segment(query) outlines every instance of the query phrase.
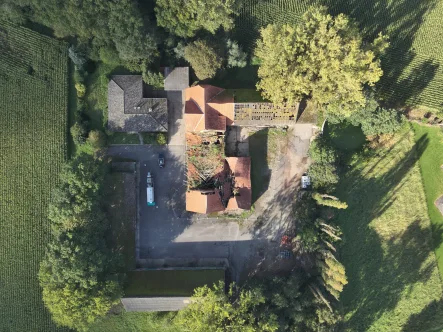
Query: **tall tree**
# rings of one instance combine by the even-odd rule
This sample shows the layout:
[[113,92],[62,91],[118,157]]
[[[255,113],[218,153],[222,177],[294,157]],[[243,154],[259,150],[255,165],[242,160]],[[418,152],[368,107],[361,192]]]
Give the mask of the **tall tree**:
[[261,38],[257,43],[256,56],[262,60],[258,72],[260,80],[257,86],[261,90],[264,97],[277,104],[298,102],[303,98],[308,96],[321,105],[328,106],[329,112],[333,112],[348,116],[358,107],[364,104],[365,98],[362,90],[365,85],[374,85],[383,74],[377,57],[387,46],[386,38],[381,35],[371,44],[365,44],[355,24],[351,22],[349,18],[343,14],[333,17],[327,13],[327,7],[322,6],[309,8],[298,25],[269,25],[261,31]]
[[224,284],[221,283],[210,288],[206,286],[196,289],[190,305],[178,313],[176,318],[176,322],[184,331],[195,332],[218,331],[264,331],[277,331],[277,325],[275,315],[257,317],[254,310],[266,300],[258,289],[246,290],[238,290],[235,286],[231,285],[227,294],[224,291]]
[[193,37],[199,29],[204,29],[214,34],[217,29],[222,27],[226,30],[230,30],[233,26],[234,0],[207,0],[203,1],[199,0],[157,0],[155,9],[158,25],[165,28],[170,32],[178,36],[185,37]]
[[202,80],[214,77],[218,69],[220,69],[222,65],[222,60],[214,49],[206,41],[198,40],[190,44],[185,47],[184,55],[185,59],[189,62],[193,69],[197,77]]

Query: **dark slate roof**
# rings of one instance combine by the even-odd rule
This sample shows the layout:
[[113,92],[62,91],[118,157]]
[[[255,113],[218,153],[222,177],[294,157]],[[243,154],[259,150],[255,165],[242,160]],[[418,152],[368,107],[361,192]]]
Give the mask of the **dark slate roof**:
[[138,75],[117,75],[111,77],[108,87],[108,129],[112,131],[123,132],[168,132],[168,111],[166,98],[145,98],[143,95],[143,87],[142,76]]
[[174,68],[166,67],[164,70],[164,77],[165,75],[164,84],[164,89],[167,91],[180,91],[185,89],[189,87],[189,67],[178,67]]
[[144,297],[142,298],[122,298],[121,301],[126,311],[177,311],[182,309],[189,303],[190,299],[189,297]]

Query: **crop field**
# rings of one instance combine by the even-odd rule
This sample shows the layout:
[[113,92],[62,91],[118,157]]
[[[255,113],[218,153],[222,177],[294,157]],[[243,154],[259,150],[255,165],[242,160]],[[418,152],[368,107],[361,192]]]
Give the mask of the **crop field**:
[[[328,6],[332,14],[345,13],[356,20],[367,38],[372,38],[381,31],[390,36],[391,45],[382,60],[384,76],[377,86],[382,96],[387,100],[395,104],[403,104],[433,108],[441,111],[443,107],[443,44],[443,0],[372,0],[318,0],[314,3],[324,4]],[[298,23],[303,13],[314,1],[304,0],[239,0],[239,15],[236,20],[235,37],[247,49],[252,53],[260,28],[273,23]]]
[[57,183],[59,170],[67,155],[67,103],[68,61],[66,45],[23,28],[16,28],[0,22],[0,208],[0,331],[14,332],[25,331],[57,331],[41,299],[41,292],[37,278],[38,269],[48,241],[50,228],[47,218],[48,202],[52,191]]
[[425,192],[420,173],[419,161],[427,150],[432,147],[429,137],[425,134],[417,135],[414,140],[414,133],[407,124],[388,148],[380,148],[367,154],[363,153],[351,159],[351,167],[346,169],[338,188],[337,196],[348,203],[349,208],[338,212],[335,220],[343,232],[345,241],[340,251],[340,257],[346,268],[349,283],[345,287],[341,297],[343,307],[345,331],[407,332],[420,331],[427,332],[443,330],[442,307],[442,286],[431,234],[431,223],[428,213]]

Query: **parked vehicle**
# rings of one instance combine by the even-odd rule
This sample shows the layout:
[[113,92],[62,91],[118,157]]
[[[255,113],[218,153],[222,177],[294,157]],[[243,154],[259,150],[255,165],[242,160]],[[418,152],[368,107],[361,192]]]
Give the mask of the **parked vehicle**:
[[311,184],[311,180],[309,176],[306,173],[302,175],[301,180],[301,188],[303,189],[307,189]]
[[165,165],[165,159],[163,154],[159,154],[158,163],[160,168],[163,168]]
[[148,172],[147,175],[147,205],[150,206],[155,206],[154,193],[154,185],[153,178],[150,172]]

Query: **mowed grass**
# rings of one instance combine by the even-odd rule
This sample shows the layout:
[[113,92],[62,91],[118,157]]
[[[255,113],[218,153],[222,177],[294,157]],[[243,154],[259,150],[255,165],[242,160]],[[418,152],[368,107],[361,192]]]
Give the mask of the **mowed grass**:
[[443,329],[441,314],[442,287],[433,246],[430,223],[418,160],[428,147],[429,139],[424,136],[414,142],[414,133],[407,124],[390,148],[384,148],[368,154],[352,158],[351,167],[342,174],[337,196],[348,203],[349,209],[337,212],[335,220],[343,231],[344,241],[340,251],[340,258],[345,265],[349,283],[344,289],[341,299],[344,316],[344,331],[375,331],[379,332],[412,331],[430,331]]
[[430,127],[413,124],[415,135],[417,141],[425,139],[429,142],[419,159],[425,192],[428,210],[433,230],[434,246],[440,273],[443,280],[443,216],[437,208],[434,203],[439,197],[443,195],[443,170],[441,167],[443,164],[443,134],[440,128]]
[[351,0],[269,0],[265,1],[249,0],[240,0],[239,5],[239,15],[236,19],[234,33],[235,37],[252,55],[256,40],[259,36],[259,29],[269,24],[282,24],[286,23],[295,24],[300,22],[301,17],[310,5],[323,4],[328,6],[332,14],[345,13],[357,21],[366,38],[372,39],[381,31],[390,36],[391,46],[383,57],[382,65],[384,72],[384,76],[377,86],[380,93],[387,100],[394,104],[421,105],[440,110],[443,105],[443,49],[443,30],[443,0],[375,0],[371,1]]
[[42,302],[42,296],[37,276],[39,265],[50,237],[50,227],[47,215],[50,196],[57,183],[60,167],[67,157],[68,58],[66,45],[23,28],[15,28],[0,21],[0,112],[1,116],[0,127],[0,294],[0,331],[14,332],[29,331],[58,331]]

